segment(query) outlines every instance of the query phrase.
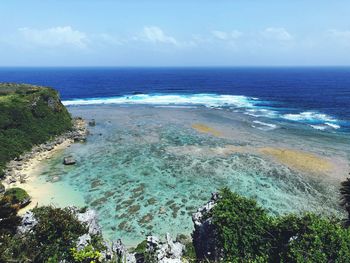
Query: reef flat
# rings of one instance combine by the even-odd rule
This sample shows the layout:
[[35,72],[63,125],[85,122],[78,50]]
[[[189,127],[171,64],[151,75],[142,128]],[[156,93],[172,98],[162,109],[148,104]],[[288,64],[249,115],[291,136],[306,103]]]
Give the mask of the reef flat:
[[[95,126],[89,127],[90,133],[85,144],[74,144],[43,163],[36,183],[40,185],[40,180],[53,184],[53,191],[70,197],[79,196],[79,200],[72,197],[71,204],[87,206],[97,210],[104,235],[111,239],[122,238],[126,245],[131,246],[142,240],[147,233],[162,236],[168,232],[173,235],[181,233],[188,234],[192,232],[193,226],[190,218],[193,212],[208,199],[208,193],[216,191],[225,186],[242,195],[254,198],[272,214],[279,215],[290,212],[312,211],[329,215],[338,215],[343,213],[338,204],[339,197],[338,193],[339,183],[347,176],[349,149],[345,135],[333,134],[320,134],[316,129],[306,130],[292,125],[286,129],[279,128],[267,131],[254,128],[247,115],[202,107],[164,107],[131,105],[68,106],[72,115],[95,120]],[[77,162],[75,166],[64,166],[61,159],[68,155],[73,155]],[[68,205],[54,195],[48,202],[60,206]]]

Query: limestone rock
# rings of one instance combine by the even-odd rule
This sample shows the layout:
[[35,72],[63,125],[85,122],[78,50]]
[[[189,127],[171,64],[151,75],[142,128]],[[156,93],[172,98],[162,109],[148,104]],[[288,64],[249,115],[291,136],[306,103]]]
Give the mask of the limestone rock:
[[91,243],[91,236],[89,234],[85,234],[83,235],[79,237],[78,236],[77,246],[77,250],[79,251],[83,249]]
[[112,252],[117,255],[120,262],[131,263],[136,263],[137,261],[134,253],[129,253],[124,245],[120,239],[118,239],[112,243]]
[[182,263],[181,258],[183,253],[184,247],[184,245],[178,242],[174,242],[170,236],[171,235],[167,234],[165,242],[160,242],[158,238],[154,236],[148,236],[147,239],[147,252],[154,257],[154,260],[159,263]]
[[28,211],[23,215],[20,226],[18,226],[18,233],[23,234],[28,232],[32,230],[32,229],[38,222],[34,216],[33,212],[32,211]]
[[82,213],[77,213],[77,217],[79,221],[86,224],[88,228],[89,232],[90,236],[91,235],[101,234],[101,228],[98,222],[98,216],[96,211],[91,209],[88,209],[86,212]]

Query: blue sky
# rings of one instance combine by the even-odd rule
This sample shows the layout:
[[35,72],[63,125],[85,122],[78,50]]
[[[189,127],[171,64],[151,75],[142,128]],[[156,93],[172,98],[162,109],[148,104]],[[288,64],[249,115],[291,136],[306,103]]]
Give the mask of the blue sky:
[[97,0],[61,0],[57,1],[13,0],[5,0],[0,2],[0,66],[268,66],[325,65],[350,65],[350,0],[329,1],[321,0],[243,0],[179,0],[175,1],[157,0],[127,0],[123,1]]

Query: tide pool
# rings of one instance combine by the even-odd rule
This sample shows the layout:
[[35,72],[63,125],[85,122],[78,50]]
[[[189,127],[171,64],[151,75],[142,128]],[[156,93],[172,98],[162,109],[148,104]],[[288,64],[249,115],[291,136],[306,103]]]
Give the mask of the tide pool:
[[[79,195],[85,205],[97,210],[104,235],[110,239],[122,238],[127,245],[132,246],[143,240],[146,234],[164,235],[167,231],[173,235],[182,233],[189,234],[192,230],[191,214],[209,199],[211,193],[225,186],[242,195],[254,198],[271,213],[276,215],[291,212],[301,213],[305,211],[312,211],[326,215],[343,216],[343,211],[339,206],[339,182],[347,176],[349,157],[349,134],[327,133],[292,123],[272,123],[268,120],[223,109],[215,109],[197,106],[181,107],[161,107],[149,105],[88,105],[69,107],[70,112],[75,116],[96,120],[96,126],[89,128],[90,134],[86,143],[73,145],[57,155],[46,163],[40,178],[54,185],[54,191],[67,192],[67,197],[63,205],[71,204],[82,205],[82,201],[69,197]],[[78,163],[74,166],[64,166],[61,159],[67,155],[73,155]],[[296,166],[292,159],[306,162]],[[58,197],[53,203],[61,203]],[[75,195],[69,194],[73,190]]]

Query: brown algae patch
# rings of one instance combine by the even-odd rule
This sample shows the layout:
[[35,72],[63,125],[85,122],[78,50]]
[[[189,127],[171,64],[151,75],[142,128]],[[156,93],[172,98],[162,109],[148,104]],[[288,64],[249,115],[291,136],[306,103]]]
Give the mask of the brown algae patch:
[[291,168],[294,168],[306,172],[310,172],[323,173],[328,172],[334,168],[331,162],[324,158],[311,153],[295,150],[269,147],[259,148],[259,152],[274,158],[279,162]]
[[218,137],[222,136],[222,133],[220,131],[201,123],[196,123],[192,125],[192,128],[198,131],[198,132],[210,134],[214,136]]

